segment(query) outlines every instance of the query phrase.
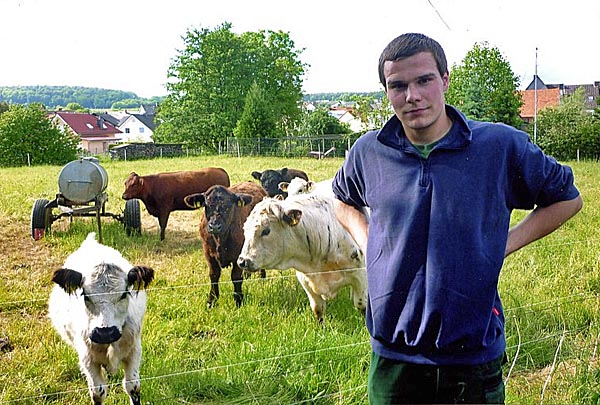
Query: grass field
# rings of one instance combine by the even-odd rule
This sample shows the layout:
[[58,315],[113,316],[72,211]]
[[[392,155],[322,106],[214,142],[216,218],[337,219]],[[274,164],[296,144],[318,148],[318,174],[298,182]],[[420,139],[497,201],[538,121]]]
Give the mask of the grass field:
[[[104,243],[121,251],[132,263],[153,266],[157,277],[148,290],[148,308],[143,329],[142,402],[150,404],[192,403],[209,404],[367,404],[366,387],[370,348],[362,314],[353,308],[347,288],[328,305],[324,325],[316,324],[304,293],[292,271],[267,271],[267,279],[252,278],[244,282],[245,304],[236,310],[228,271],[223,272],[220,301],[215,308],[207,309],[205,303],[209,286],[207,269],[197,231],[201,211],[176,212],[171,215],[164,242],[159,242],[157,220],[147,214],[142,203],[142,236],[128,237],[119,222],[107,217],[102,220]],[[598,228],[600,224],[600,164],[592,162],[571,162],[585,202],[582,212],[558,231],[507,258],[501,277],[500,290],[506,312],[509,362],[505,367],[508,404],[600,403],[600,364],[597,346],[600,338]],[[9,343],[0,346],[0,403],[37,404],[80,404],[89,402],[85,379],[81,376],[74,351],[60,340],[46,316],[52,273],[91,231],[96,231],[96,221],[89,218],[62,218],[52,225],[53,232],[37,242],[30,237],[30,213],[36,198],[54,199],[58,189],[59,165],[41,167],[0,169],[1,183],[0,203],[2,259],[0,263],[0,339],[7,338]],[[341,165],[342,159],[305,159],[197,157],[127,162],[102,162],[109,176],[107,212],[120,213],[124,209],[123,182],[131,170],[141,174],[216,166],[225,167],[234,183],[251,179],[250,171],[289,166],[305,170],[315,181],[331,177]],[[128,404],[128,398],[119,385],[123,373],[113,377],[107,404]],[[515,211],[514,222],[527,213]]]

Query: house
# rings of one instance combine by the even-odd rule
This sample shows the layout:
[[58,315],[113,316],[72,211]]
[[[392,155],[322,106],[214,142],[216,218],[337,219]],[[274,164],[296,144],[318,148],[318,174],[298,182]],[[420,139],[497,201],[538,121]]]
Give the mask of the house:
[[[554,107],[559,105],[561,96],[560,89],[557,85],[546,85],[536,74],[531,82],[526,89],[520,92],[522,97],[523,103],[520,110],[520,116],[525,122],[529,123],[533,122],[536,113],[548,107]],[[536,97],[537,99],[537,112],[536,109]]]
[[121,142],[128,143],[142,143],[153,142],[153,134],[156,127],[154,121],[156,108],[156,104],[142,104],[139,109],[139,113],[131,113],[127,110],[123,111],[110,111],[99,115],[117,128],[122,132],[121,138]]
[[572,95],[578,88],[582,87],[586,95],[586,105],[589,112],[593,112],[598,106],[597,102],[600,95],[600,82],[597,81],[592,84],[575,85],[553,84],[545,84],[536,74],[531,82],[525,90],[520,91],[523,102],[520,111],[521,118],[528,123],[533,122],[536,112],[536,97],[537,99],[537,113],[545,108],[558,106],[563,96]]
[[141,104],[139,111],[140,114],[151,115],[155,115],[156,113],[156,109],[158,106],[157,102],[153,104]]
[[360,119],[356,117],[352,114],[353,110],[352,107],[343,107],[339,106],[335,107],[329,109],[328,113],[342,123],[348,124],[350,128],[353,132],[359,132],[364,130],[365,126]]
[[122,142],[154,142],[152,137],[155,129],[154,114],[126,114],[120,121],[116,127],[123,133],[122,138]]
[[586,99],[586,108],[590,113],[600,106],[598,103],[600,100],[600,81],[596,81],[592,84],[570,85],[563,85],[563,95],[572,95],[579,88],[583,88]]
[[94,154],[107,153],[110,145],[120,141],[121,131],[99,115],[85,113],[61,111],[50,113],[49,118],[54,125],[63,131],[68,131],[79,136],[81,140],[80,147],[90,153]]

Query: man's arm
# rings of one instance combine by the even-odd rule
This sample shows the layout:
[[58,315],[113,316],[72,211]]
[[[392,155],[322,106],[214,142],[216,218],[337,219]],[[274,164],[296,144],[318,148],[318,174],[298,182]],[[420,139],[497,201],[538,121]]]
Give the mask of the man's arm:
[[368,235],[368,220],[365,214],[355,207],[347,204],[335,198],[334,199],[334,208],[337,219],[344,228],[349,232],[364,254],[366,254],[367,241]]
[[558,202],[546,207],[539,207],[535,209],[509,231],[505,253],[505,257],[525,246],[549,234],[555,230],[581,210],[583,203],[581,195],[571,200]]

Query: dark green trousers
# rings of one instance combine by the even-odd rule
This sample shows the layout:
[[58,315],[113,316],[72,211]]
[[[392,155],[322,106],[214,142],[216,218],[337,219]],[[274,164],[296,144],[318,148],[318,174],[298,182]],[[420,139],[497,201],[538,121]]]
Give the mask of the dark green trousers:
[[433,366],[414,364],[383,358],[372,352],[369,374],[368,385],[369,404],[373,405],[394,404],[436,404],[504,404],[505,395],[502,377],[502,365],[504,361],[504,356],[485,364],[474,366]]

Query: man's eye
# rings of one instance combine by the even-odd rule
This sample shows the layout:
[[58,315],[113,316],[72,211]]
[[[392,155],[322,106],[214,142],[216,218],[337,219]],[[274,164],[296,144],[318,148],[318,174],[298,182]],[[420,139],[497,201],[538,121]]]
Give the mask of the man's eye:
[[270,228],[264,228],[261,233],[261,236],[266,236],[270,234]]
[[395,83],[390,85],[390,89],[397,90],[397,91],[401,91],[406,89],[406,85],[401,83]]

